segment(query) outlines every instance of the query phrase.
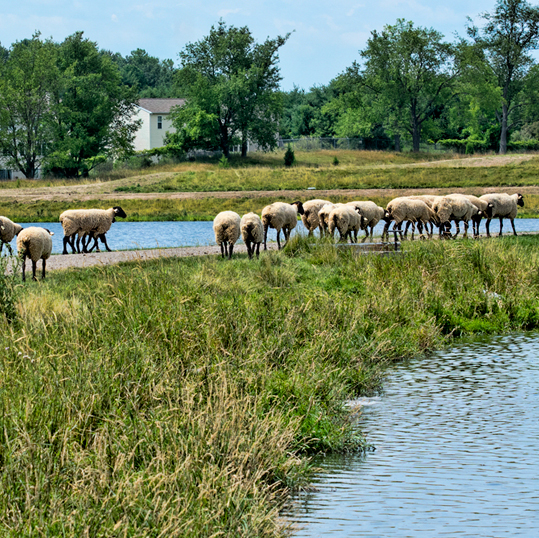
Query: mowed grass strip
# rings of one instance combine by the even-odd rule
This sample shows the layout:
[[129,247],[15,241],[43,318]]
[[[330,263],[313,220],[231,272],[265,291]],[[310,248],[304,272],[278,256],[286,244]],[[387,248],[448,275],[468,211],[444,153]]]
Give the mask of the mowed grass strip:
[[360,450],[364,443],[342,404],[349,398],[378,392],[390,363],[451,343],[456,336],[534,329],[539,326],[539,237],[514,237],[487,241],[407,242],[402,257],[355,257],[326,243],[294,238],[285,252],[265,252],[258,261],[239,256],[228,262],[216,257],[155,261],[73,271],[49,272],[48,279],[16,288],[16,318],[12,323],[0,318],[0,424],[3,440],[0,446],[0,533],[4,536],[128,536],[132,537],[281,536],[285,533],[277,512],[290,489],[306,483],[311,471],[305,456],[319,451]]

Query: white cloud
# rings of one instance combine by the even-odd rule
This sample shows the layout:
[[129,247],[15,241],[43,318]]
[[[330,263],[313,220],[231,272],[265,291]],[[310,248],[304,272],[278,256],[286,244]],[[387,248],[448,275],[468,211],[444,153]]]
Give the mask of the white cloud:
[[118,22],[118,17],[114,14],[112,14],[111,19],[114,22]]
[[240,9],[222,9],[218,11],[217,14],[220,18],[224,18],[229,15],[231,14],[235,14],[240,12]]

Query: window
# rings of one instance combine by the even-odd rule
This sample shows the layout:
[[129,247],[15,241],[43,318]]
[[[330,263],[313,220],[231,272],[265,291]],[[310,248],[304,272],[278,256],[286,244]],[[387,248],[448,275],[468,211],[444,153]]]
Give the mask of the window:
[[158,129],[162,129],[162,116],[157,116],[157,127]]

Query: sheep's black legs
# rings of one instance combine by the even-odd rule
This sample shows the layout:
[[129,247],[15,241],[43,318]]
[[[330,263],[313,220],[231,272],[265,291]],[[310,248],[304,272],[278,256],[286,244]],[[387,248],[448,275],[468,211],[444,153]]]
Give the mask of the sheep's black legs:
[[220,243],[220,246],[222,258],[226,257],[225,256],[224,249],[224,243]]
[[46,269],[46,261],[44,258],[42,261],[42,279],[46,278],[45,277]]
[[490,237],[490,232],[489,230],[491,219],[487,218],[486,223],[486,229],[487,237]]
[[280,241],[280,230],[277,230],[277,238],[278,250],[282,249],[281,248]]
[[26,263],[26,256],[21,256],[22,262],[22,280],[24,283],[26,279],[25,275]]
[[510,220],[512,227],[514,235],[517,236],[517,235],[514,224],[514,219],[510,219]]
[[[261,243],[256,243],[256,255],[257,259],[259,258],[260,244]],[[253,246],[253,252],[254,250],[254,244]]]
[[103,244],[104,244],[107,251],[110,252],[111,252],[111,250],[108,245],[107,243],[106,236],[105,234],[100,234],[100,235],[96,237],[96,245],[97,243],[97,239],[100,239]]
[[37,281],[36,272],[37,266],[37,262],[32,260],[32,272],[33,274],[32,279],[35,281]]
[[499,217],[500,223],[500,230],[499,235],[501,238],[502,234],[503,222],[503,217]]
[[252,259],[252,257],[254,249],[254,243],[252,247],[250,241],[246,241],[246,245],[249,258],[250,259]]
[[267,239],[268,225],[265,225],[264,228],[264,250],[267,250]]
[[230,260],[232,258],[233,250],[234,245],[233,244],[229,244],[228,251],[228,259]]
[[63,254],[68,255],[67,248],[68,243],[72,248],[74,254],[74,248],[72,244],[70,242],[70,236],[64,236],[63,241]]

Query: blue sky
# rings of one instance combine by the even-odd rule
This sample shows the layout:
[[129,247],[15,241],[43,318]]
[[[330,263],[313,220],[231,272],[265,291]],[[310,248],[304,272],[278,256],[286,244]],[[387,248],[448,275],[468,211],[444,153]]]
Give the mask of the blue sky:
[[133,0],[1,0],[0,5],[0,40],[3,46],[31,36],[38,29],[44,38],[52,37],[56,42],[77,31],[84,31],[84,36],[96,42],[99,47],[126,55],[136,48],[143,48],[151,55],[161,59],[170,58],[177,64],[178,53],[187,43],[199,40],[222,18],[228,25],[248,26],[258,42],[293,31],[289,40],[279,51],[283,90],[290,90],[295,85],[307,90],[314,85],[326,84],[354,61],[359,59],[358,50],[364,47],[373,29],[381,30],[385,24],[394,24],[397,18],[412,20],[416,26],[431,27],[441,32],[448,41],[453,41],[455,32],[464,37],[467,15],[479,22],[479,13],[493,10],[496,1],[430,0],[326,0],[274,0],[270,1],[244,0],[210,0],[199,2],[191,0],[159,0],[148,2]]

